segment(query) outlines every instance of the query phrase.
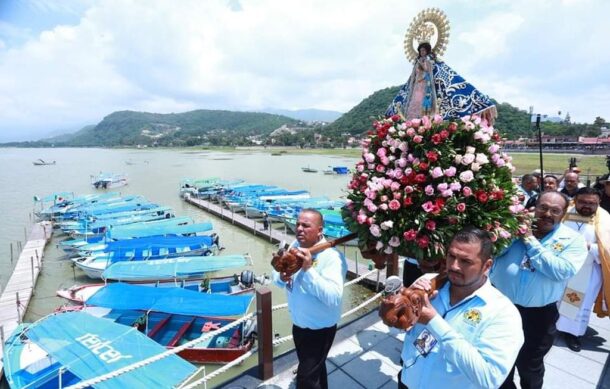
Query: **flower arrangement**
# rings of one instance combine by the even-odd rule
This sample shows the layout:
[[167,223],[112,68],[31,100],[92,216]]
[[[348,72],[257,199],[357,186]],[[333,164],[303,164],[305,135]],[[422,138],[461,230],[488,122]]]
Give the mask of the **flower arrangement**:
[[348,186],[348,201],[343,210],[343,217],[349,229],[357,234],[362,249],[374,247],[380,253],[412,256],[420,260],[434,261],[444,257],[446,246],[455,233],[465,225],[472,225],[488,231],[494,242],[496,252],[508,245],[513,237],[519,233],[520,224],[516,216],[523,213],[512,178],[511,157],[500,150],[498,133],[478,116],[469,116],[450,122],[443,121],[440,116],[409,120],[396,116],[375,122],[374,127],[362,143],[362,157]]

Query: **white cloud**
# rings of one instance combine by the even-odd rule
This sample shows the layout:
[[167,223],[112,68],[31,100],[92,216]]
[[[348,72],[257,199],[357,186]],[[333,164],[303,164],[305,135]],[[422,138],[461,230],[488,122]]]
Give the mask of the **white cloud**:
[[[287,108],[316,108],[346,111],[376,90],[405,82],[411,70],[402,53],[403,35],[412,17],[426,6],[437,6],[445,10],[452,24],[452,34],[445,58],[449,64],[486,94],[524,109],[533,104],[537,109],[568,110],[576,121],[590,121],[597,115],[610,119],[608,100],[610,85],[607,69],[610,59],[604,38],[610,35],[610,29],[603,19],[609,7],[602,0],[553,2],[495,1],[473,4],[467,1],[408,2],[393,0],[378,4],[364,0],[330,2],[319,0],[288,2],[278,0],[212,1],[184,0],[178,3],[161,0],[135,1],[104,0],[94,2],[74,25],[59,25],[38,33],[0,20],[0,140],[18,136],[9,129],[52,130],[96,122],[113,111],[127,109],[160,112],[177,112],[200,108],[259,109],[264,107]],[[5,38],[10,34],[19,34],[24,43],[13,47]],[[53,12],[52,3],[37,0],[34,5],[46,12]],[[74,3],[70,7],[57,10],[65,14],[80,10]]]

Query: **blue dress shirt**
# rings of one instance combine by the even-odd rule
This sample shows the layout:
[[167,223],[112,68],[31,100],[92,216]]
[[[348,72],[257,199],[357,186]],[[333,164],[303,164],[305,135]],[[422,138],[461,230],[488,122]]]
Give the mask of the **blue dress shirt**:
[[494,286],[507,296],[513,303],[525,307],[542,307],[558,301],[562,298],[568,280],[575,275],[584,263],[588,252],[585,240],[582,236],[568,227],[559,224],[541,240],[532,237],[526,240],[516,239],[511,246],[496,258],[491,273],[491,280]]
[[[402,353],[403,365],[402,382],[410,388],[424,389],[429,388],[497,388],[503,383],[514,363],[524,340],[520,315],[512,303],[488,282],[470,296],[452,306],[450,302],[450,283],[445,284],[431,303],[438,313],[427,325],[418,324],[406,333]],[[434,337],[436,343],[429,353],[424,356],[415,345],[424,330]]]
[[[342,307],[343,286],[347,270],[347,264],[343,255],[334,248],[329,248],[313,256],[313,266],[306,271],[300,270],[293,275],[289,285],[281,280],[278,272],[273,271],[273,280],[276,285],[285,289],[287,294],[288,308],[293,323],[301,328],[318,329],[327,328],[337,324],[340,319]],[[291,247],[298,247],[297,241]]]

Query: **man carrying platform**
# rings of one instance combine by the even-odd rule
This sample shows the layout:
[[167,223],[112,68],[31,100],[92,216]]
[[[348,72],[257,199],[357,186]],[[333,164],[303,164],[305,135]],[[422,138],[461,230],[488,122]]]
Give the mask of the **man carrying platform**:
[[276,285],[287,290],[288,309],[293,323],[292,332],[299,364],[297,369],[296,384],[297,389],[328,389],[326,359],[336,334],[337,324],[340,319],[342,306],[343,286],[347,270],[347,264],[343,255],[334,248],[328,248],[316,254],[312,254],[309,249],[325,240],[323,233],[324,224],[323,217],[318,210],[304,209],[299,214],[296,226],[296,241],[291,246],[297,249],[296,256],[302,266],[294,271],[282,271],[274,259],[273,281]]
[[[491,282],[515,304],[521,315],[525,340],[517,358],[515,367],[519,370],[521,389],[542,388],[545,368],[543,359],[552,346],[557,333],[555,324],[558,318],[557,302],[562,298],[568,280],[574,276],[582,266],[587,256],[587,248],[583,237],[561,223],[569,204],[567,197],[559,192],[542,192],[535,207],[533,225],[526,226],[526,232],[522,238],[516,240],[502,253],[495,259],[491,274]],[[515,388],[514,367],[501,388]]]
[[[446,263],[448,282],[429,297],[424,293],[424,300],[417,323],[406,332],[401,357],[403,366],[399,378],[399,389],[412,388],[497,388],[507,376],[523,343],[519,313],[508,299],[492,286],[488,278],[488,272],[493,263],[492,256],[493,243],[487,232],[471,227],[467,227],[456,233],[447,250]],[[432,283],[423,275],[410,287],[429,291]],[[391,320],[397,311],[391,311],[399,306],[388,306],[388,310],[382,309],[387,315],[381,314],[386,324],[396,326]]]

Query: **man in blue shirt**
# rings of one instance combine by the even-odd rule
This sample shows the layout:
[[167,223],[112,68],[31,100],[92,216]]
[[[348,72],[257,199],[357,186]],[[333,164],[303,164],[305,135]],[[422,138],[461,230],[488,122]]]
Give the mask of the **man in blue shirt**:
[[[446,262],[449,282],[429,297],[425,295],[422,310],[417,324],[406,333],[402,352],[403,368],[400,375],[399,388],[423,389],[430,388],[497,388],[505,379],[513,365],[523,341],[520,316],[512,303],[492,286],[487,276],[493,262],[491,257],[493,245],[487,232],[468,226],[455,235],[447,251]],[[429,279],[423,276],[411,286],[428,291],[431,285]]]
[[[516,363],[522,388],[542,388],[545,368],[543,358],[552,346],[557,333],[555,324],[558,318],[557,302],[561,299],[568,280],[575,275],[584,263],[588,252],[586,244],[582,236],[560,223],[570,202],[565,195],[558,192],[544,192],[540,196],[536,205],[533,225],[527,226],[527,233],[521,238],[514,241],[509,248],[496,258],[491,274],[491,282],[516,305],[522,319],[525,342],[519,353]],[[501,388],[515,388],[514,367]]]
[[293,324],[292,332],[299,364],[297,371],[296,384],[298,389],[319,388],[328,388],[326,365],[326,359],[332,344],[341,315],[343,286],[347,269],[345,257],[332,247],[312,256],[308,249],[324,240],[323,231],[323,216],[316,210],[304,208],[299,215],[296,226],[296,242],[291,246],[299,249],[297,255],[303,262],[301,269],[292,275],[273,271],[273,278],[276,285],[286,289],[289,311]]

